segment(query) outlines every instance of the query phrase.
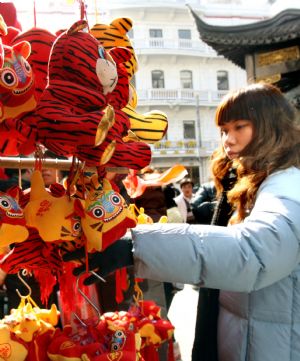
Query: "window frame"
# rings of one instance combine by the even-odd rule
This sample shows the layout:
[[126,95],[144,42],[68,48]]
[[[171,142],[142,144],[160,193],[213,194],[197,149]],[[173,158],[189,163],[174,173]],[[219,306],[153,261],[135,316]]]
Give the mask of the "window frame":
[[[193,72],[190,70],[185,69],[180,71],[180,81],[181,89],[193,89]],[[184,86],[184,81],[190,81],[190,86]],[[183,77],[183,73],[191,75],[190,76],[188,80],[188,77]]]
[[[223,91],[229,90],[229,72],[226,70],[218,70],[217,73],[217,89],[221,91],[225,90]],[[223,83],[225,84],[225,86],[219,86]],[[222,73],[223,75],[223,82],[222,80]]]
[[[163,37],[163,29],[159,28],[149,28],[149,37],[153,39],[157,38],[162,39]],[[158,36],[154,33],[159,32],[160,32],[160,36]],[[150,33],[154,32],[153,33],[153,34]]]
[[[152,88],[155,89],[164,89],[165,87],[165,80],[164,71],[155,69],[157,70],[152,70],[151,73]],[[160,78],[154,79],[154,74],[159,72],[162,77]],[[158,83],[156,87],[155,85],[155,80]],[[159,83],[162,82],[162,84]]]
[[[184,120],[183,123],[183,139],[186,140],[196,140],[196,124],[195,120]],[[190,126],[189,125],[191,126],[192,124],[193,128],[193,135],[191,136],[186,136],[189,134],[186,134],[188,130],[187,131],[186,126]]]
[[[178,29],[178,39],[183,40],[191,40],[192,38],[192,34],[191,29]],[[188,37],[183,36],[182,38],[181,33],[182,35],[185,31],[188,35],[189,33],[189,37]]]

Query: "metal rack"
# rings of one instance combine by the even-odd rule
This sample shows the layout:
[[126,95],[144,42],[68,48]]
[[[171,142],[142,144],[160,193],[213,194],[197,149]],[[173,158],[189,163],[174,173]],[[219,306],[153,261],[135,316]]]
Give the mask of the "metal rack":
[[[31,157],[32,158],[16,157],[0,157],[0,168],[21,169],[34,168],[35,162],[35,158]],[[42,160],[42,168],[52,168],[60,170],[69,170],[72,164],[72,160],[58,159],[57,158],[53,159],[48,159],[46,158]],[[106,170],[112,172],[123,174],[127,174],[130,169],[123,167],[107,167]],[[84,169],[87,171],[96,171],[96,167],[85,167]]]

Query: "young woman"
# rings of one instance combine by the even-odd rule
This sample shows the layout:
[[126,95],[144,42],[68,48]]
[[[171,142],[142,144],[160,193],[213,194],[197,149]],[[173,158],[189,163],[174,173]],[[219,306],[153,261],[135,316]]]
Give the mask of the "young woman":
[[[101,274],[134,262],[136,276],[164,281],[200,284],[204,287],[220,289],[218,325],[218,361],[300,361],[300,172],[300,130],[295,118],[293,108],[277,88],[262,83],[248,86],[227,96],[218,108],[215,120],[221,132],[224,167],[231,160],[237,172],[237,182],[228,194],[229,201],[235,210],[231,218],[229,227],[203,225],[173,224],[158,224],[132,229],[133,253],[132,244],[128,239],[118,241],[103,253],[92,255],[90,262],[90,268],[99,268]],[[221,179],[223,167],[219,167]]]

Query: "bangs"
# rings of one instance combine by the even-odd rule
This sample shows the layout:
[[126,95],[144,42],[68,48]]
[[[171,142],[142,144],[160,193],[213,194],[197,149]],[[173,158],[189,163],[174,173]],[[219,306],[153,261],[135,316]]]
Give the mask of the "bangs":
[[243,93],[239,93],[233,95],[231,94],[225,97],[217,109],[216,114],[215,121],[217,126],[221,126],[233,120],[243,120],[241,119],[253,120],[253,112],[254,108],[249,104],[249,99],[247,100]]

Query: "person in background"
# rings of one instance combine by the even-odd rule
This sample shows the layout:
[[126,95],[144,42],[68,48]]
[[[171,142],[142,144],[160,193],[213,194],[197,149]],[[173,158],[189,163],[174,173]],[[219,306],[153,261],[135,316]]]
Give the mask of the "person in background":
[[172,184],[168,184],[162,188],[165,198],[165,203],[167,210],[167,215],[168,223],[182,223],[184,222],[183,218],[175,201],[175,197],[179,195],[180,193],[176,187]]
[[26,189],[30,187],[30,178],[31,170],[29,169],[22,169],[19,173],[19,169],[8,169],[8,168],[3,170],[2,175],[0,178],[0,191],[5,193],[8,189],[21,183],[22,187],[22,189]]
[[194,195],[191,202],[191,208],[195,219],[195,223],[200,224],[210,224],[212,219],[216,204],[217,203],[216,198],[216,189],[213,181],[212,181],[201,184],[197,191]]
[[[98,271],[102,275],[124,265],[134,264],[137,276],[171,282],[200,283],[202,287],[220,289],[217,328],[218,361],[296,361],[300,359],[299,336],[300,286],[300,186],[300,135],[299,121],[295,116],[294,109],[278,88],[269,84],[259,83],[228,93],[217,108],[216,123],[220,130],[222,142],[223,166],[227,166],[229,159],[236,170],[237,180],[233,187],[227,194],[228,201],[234,211],[227,226],[168,224],[142,225],[132,229],[132,240],[124,237],[102,253],[94,254],[89,267]],[[120,256],[111,264],[111,252]],[[64,259],[69,259],[79,255],[75,253]],[[86,283],[95,282],[92,276]],[[81,266],[74,273],[83,271]]]
[[[162,216],[167,215],[167,210],[165,198],[163,191],[161,186],[147,186],[147,187],[141,196],[138,197],[131,200],[131,202],[135,204],[138,209],[144,208],[145,212],[154,222],[158,222]],[[151,167],[145,167],[141,172],[143,180],[148,180],[157,178],[159,174],[157,170]]]
[[[42,168],[42,171],[41,171],[44,182],[46,187],[48,187],[52,184],[57,183],[61,183],[63,179],[67,174],[67,172],[65,171],[61,171],[60,169],[50,168]],[[49,150],[46,150],[43,155],[45,159],[55,159],[66,160],[68,159],[64,156],[60,156]]]
[[192,211],[191,203],[193,195],[193,190],[194,184],[190,178],[184,178],[184,179],[180,181],[180,186],[181,192],[178,196],[174,198],[174,200],[177,205],[183,219],[185,223],[187,223],[191,224],[195,223],[195,218]]

